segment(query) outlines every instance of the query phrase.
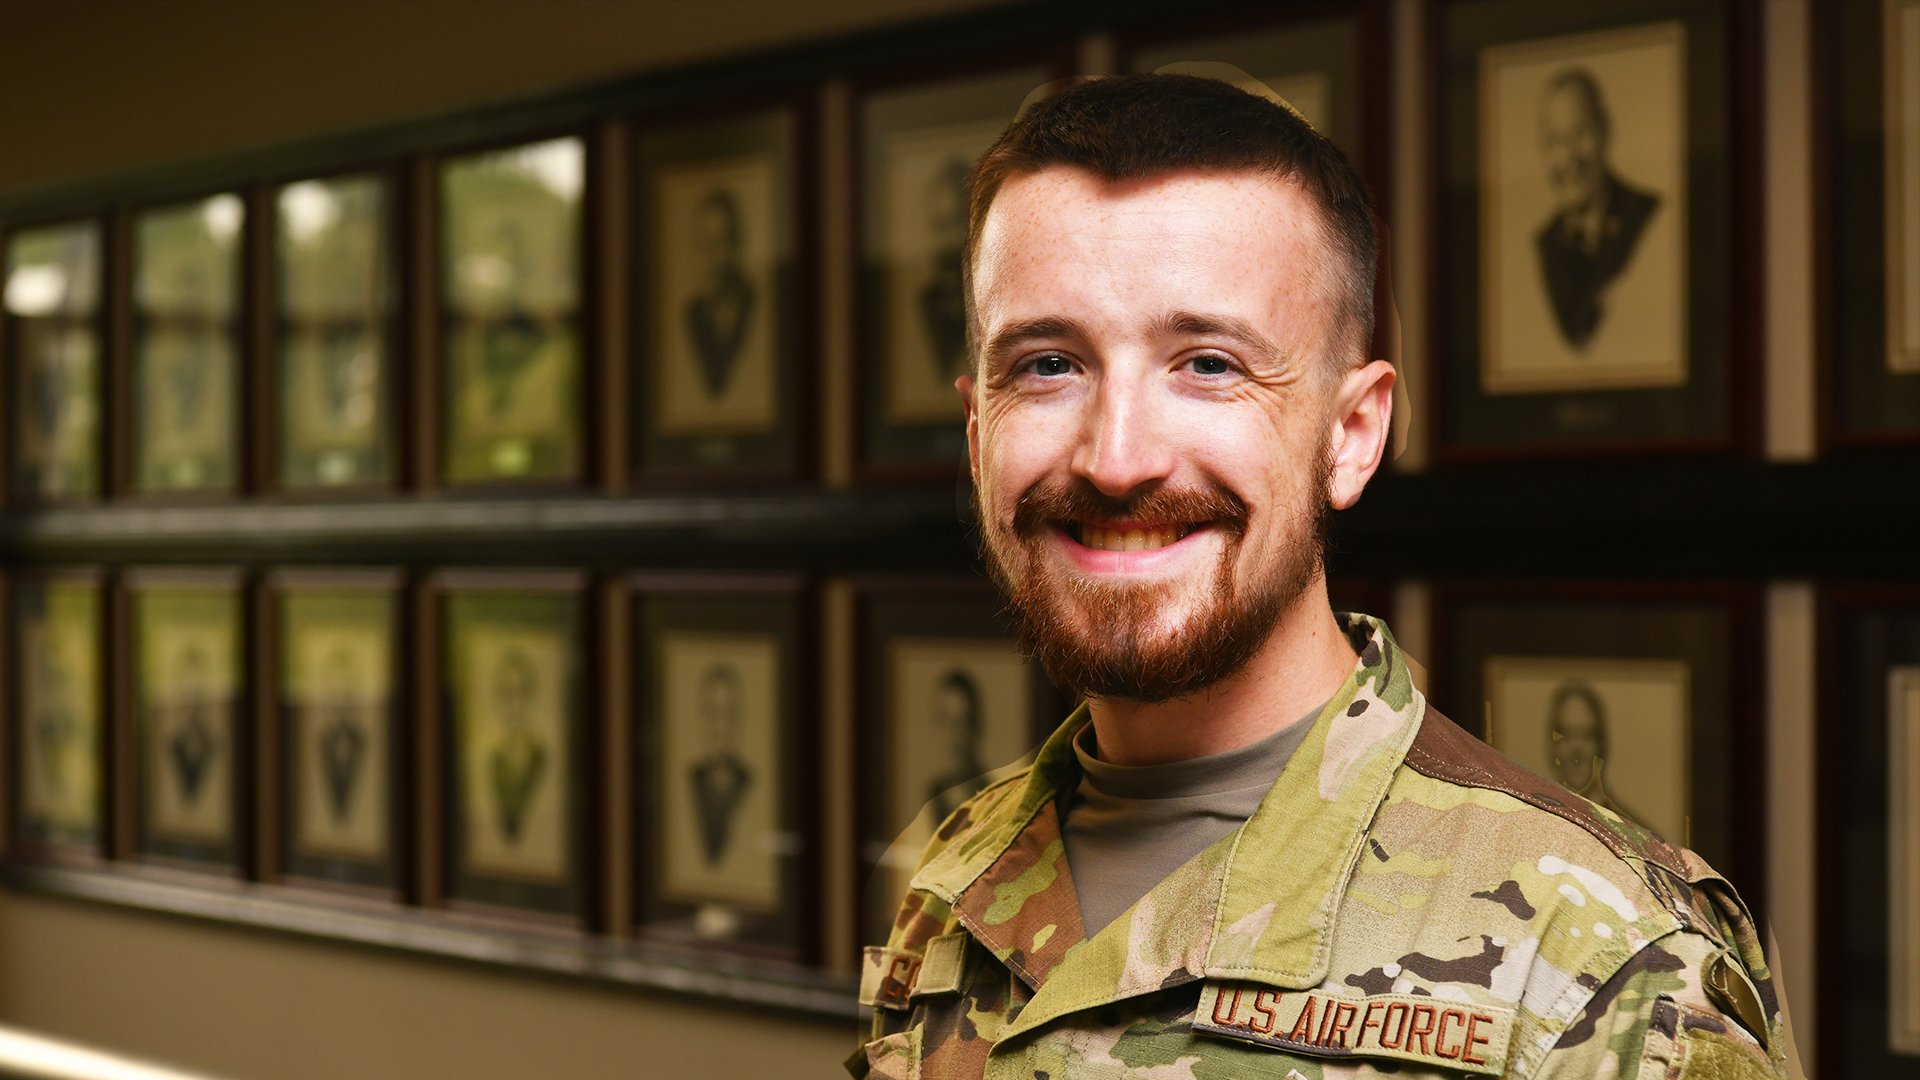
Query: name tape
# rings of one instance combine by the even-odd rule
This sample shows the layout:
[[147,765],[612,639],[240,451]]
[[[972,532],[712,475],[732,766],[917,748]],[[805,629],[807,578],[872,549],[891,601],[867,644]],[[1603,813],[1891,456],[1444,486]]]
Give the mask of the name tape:
[[1253,983],[1207,983],[1203,989],[1193,1029],[1315,1057],[1384,1057],[1496,1076],[1505,1070],[1514,1018],[1514,1010],[1426,996],[1397,994],[1352,996],[1316,991],[1284,991]]

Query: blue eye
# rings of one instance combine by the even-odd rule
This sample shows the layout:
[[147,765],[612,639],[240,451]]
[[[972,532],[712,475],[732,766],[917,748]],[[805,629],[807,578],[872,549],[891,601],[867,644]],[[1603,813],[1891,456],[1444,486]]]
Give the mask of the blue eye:
[[1193,358],[1190,362],[1195,373],[1204,376],[1224,375],[1232,371],[1231,364],[1224,357],[1210,354],[1203,354]]
[[1045,377],[1055,377],[1069,374],[1071,370],[1071,363],[1066,357],[1057,355],[1045,355],[1034,360],[1031,366],[1032,373]]

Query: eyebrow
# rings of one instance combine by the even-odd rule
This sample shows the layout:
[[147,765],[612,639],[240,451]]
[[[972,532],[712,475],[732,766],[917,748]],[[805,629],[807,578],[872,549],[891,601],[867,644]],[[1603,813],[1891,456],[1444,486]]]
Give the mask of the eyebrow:
[[1009,325],[995,333],[989,340],[982,351],[984,368],[991,369],[997,360],[1033,341],[1072,339],[1084,340],[1088,337],[1084,325],[1075,319],[1062,316],[1045,316]]
[[[1178,310],[1165,313],[1154,320],[1150,331],[1157,337],[1218,337],[1229,338],[1260,354],[1259,359],[1274,362],[1282,361],[1286,355],[1273,341],[1245,319],[1233,316]],[[984,369],[990,369],[1007,355],[1034,341],[1086,340],[1091,336],[1082,322],[1066,316],[1044,316],[1009,325],[992,335],[982,351]]]
[[1261,354],[1261,359],[1279,362],[1285,355],[1274,342],[1245,319],[1232,316],[1207,314],[1188,311],[1173,311],[1165,314],[1155,321],[1153,329],[1157,335],[1180,337],[1225,337],[1233,339]]

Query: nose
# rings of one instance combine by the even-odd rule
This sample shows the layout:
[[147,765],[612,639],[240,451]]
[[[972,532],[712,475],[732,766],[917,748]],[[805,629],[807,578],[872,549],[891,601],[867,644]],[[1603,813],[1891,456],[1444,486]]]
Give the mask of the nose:
[[1096,391],[1087,397],[1080,434],[1071,463],[1073,471],[1105,495],[1120,499],[1166,479],[1173,466],[1173,451],[1164,429],[1161,410],[1144,376],[1135,377],[1110,370],[1101,379]]

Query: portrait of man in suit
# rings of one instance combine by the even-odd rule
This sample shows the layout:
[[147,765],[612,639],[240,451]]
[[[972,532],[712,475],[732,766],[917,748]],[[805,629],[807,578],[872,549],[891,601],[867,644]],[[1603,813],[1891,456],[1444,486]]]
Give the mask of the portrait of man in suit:
[[167,750],[178,781],[181,803],[187,807],[196,803],[204,790],[209,767],[218,750],[213,712],[218,705],[213,689],[212,665],[206,653],[197,644],[189,644],[175,655],[174,663],[175,699],[170,703],[177,713]]
[[320,689],[321,700],[317,711],[322,720],[318,739],[328,807],[335,827],[344,826],[353,807],[354,791],[367,750],[368,735],[362,686],[365,678],[355,657],[344,649],[336,649],[324,663]]
[[714,663],[702,678],[699,694],[700,724],[707,751],[689,769],[702,855],[709,866],[719,865],[732,841],[736,815],[754,781],[753,772],[739,755],[742,723],[740,676],[732,666]]
[[684,304],[683,319],[701,377],[701,386],[709,397],[718,398],[726,391],[750,327],[758,294],[745,268],[742,211],[734,192],[718,185],[703,195],[696,213],[695,254],[699,268],[699,288]]
[[490,756],[490,775],[501,836],[510,844],[519,844],[534,795],[543,780],[548,751],[537,731],[533,711],[538,706],[538,676],[531,658],[515,647],[503,652],[493,681],[491,705],[500,731]]
[[1592,802],[1627,818],[1636,818],[1634,814],[1620,805],[1608,789],[1605,774],[1609,751],[1606,710],[1598,692],[1584,681],[1569,680],[1555,690],[1549,704],[1547,753],[1554,770],[1553,780]]
[[940,165],[929,182],[926,193],[929,236],[934,240],[927,275],[918,295],[920,314],[938,371],[938,379],[943,385],[966,370],[966,329],[962,275],[962,251],[965,243],[967,198],[966,186],[970,168],[970,160],[957,155]]
[[981,747],[983,723],[980,691],[972,676],[956,667],[941,678],[933,699],[934,711],[930,718],[935,743],[945,750],[946,766],[929,781],[927,793],[937,819],[944,819],[962,802],[984,786],[987,767],[982,763]]
[[1551,76],[1540,107],[1540,140],[1556,211],[1535,235],[1542,279],[1559,332],[1576,354],[1588,346],[1606,313],[1606,292],[1630,262],[1642,235],[1661,202],[1658,195],[1631,185],[1614,172],[1607,155],[1612,126],[1597,78],[1584,66],[1569,66]]

